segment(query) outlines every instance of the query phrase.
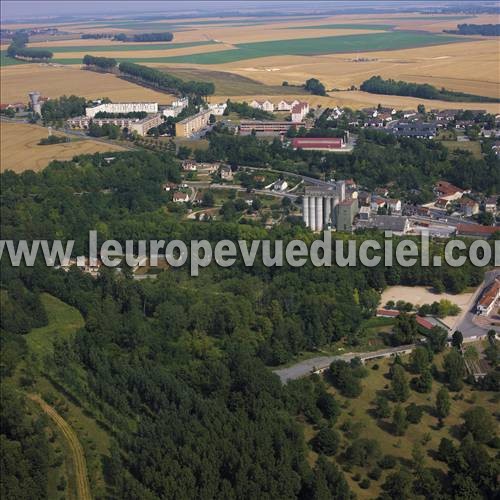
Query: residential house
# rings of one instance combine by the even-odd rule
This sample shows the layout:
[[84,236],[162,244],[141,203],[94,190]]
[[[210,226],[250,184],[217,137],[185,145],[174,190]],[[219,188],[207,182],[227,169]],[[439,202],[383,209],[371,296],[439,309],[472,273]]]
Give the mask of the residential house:
[[274,110],[274,105],[271,101],[267,100],[262,101],[252,100],[250,104],[251,107],[256,109],[260,109],[269,112],[273,112]]
[[500,279],[496,278],[494,282],[489,285],[482,294],[476,306],[476,311],[478,315],[486,316],[490,314],[494,307],[500,296]]
[[197,171],[197,165],[195,162],[188,160],[184,160],[182,163],[182,169],[185,171]]
[[379,197],[375,197],[371,199],[370,206],[371,210],[376,211],[381,208],[386,207],[386,199]]
[[444,198],[438,198],[435,203],[435,207],[441,209],[445,210],[450,205],[450,201],[448,199]]
[[222,165],[220,168],[220,176],[222,180],[226,180],[229,181],[233,180],[233,172],[230,166],[226,165]]
[[283,179],[279,179],[275,181],[273,185],[273,189],[276,191],[284,191],[287,189],[288,185],[287,181]]
[[459,199],[466,193],[470,193],[470,190],[468,191],[461,189],[446,181],[440,180],[436,185],[434,189],[438,197],[451,201]]
[[484,205],[485,211],[491,213],[496,214],[497,212],[497,204],[498,198],[497,196],[494,196],[487,198],[484,203]]
[[382,197],[386,197],[388,195],[389,191],[387,187],[376,187],[374,191],[375,194]]
[[386,199],[386,204],[389,210],[393,213],[396,213],[394,212],[400,213],[402,208],[401,200],[397,199],[388,199],[387,201]]
[[189,201],[189,197],[188,193],[182,192],[178,191],[180,192],[175,192],[173,196],[173,202],[179,203],[180,202],[184,203]]
[[302,122],[305,117],[309,112],[309,104],[306,102],[299,102],[292,107],[291,112],[291,120],[293,123]]
[[289,101],[283,100],[282,100],[278,102],[277,107],[277,111],[291,111],[294,106],[300,103],[299,102],[298,100]]
[[464,216],[469,217],[473,216],[479,212],[479,203],[474,200],[471,199],[466,197],[463,197],[460,201],[460,210]]

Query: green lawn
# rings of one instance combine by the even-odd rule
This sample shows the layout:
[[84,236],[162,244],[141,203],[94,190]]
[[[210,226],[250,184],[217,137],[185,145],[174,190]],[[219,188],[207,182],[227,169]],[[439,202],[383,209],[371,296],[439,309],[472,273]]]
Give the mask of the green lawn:
[[475,157],[479,159],[482,158],[481,145],[480,141],[453,141],[443,140],[442,143],[452,153],[460,150],[467,151],[471,152]]
[[41,299],[48,316],[49,324],[43,327],[34,329],[26,335],[26,339],[29,350],[42,358],[46,355],[51,353],[53,343],[56,338],[68,338],[75,332],[85,324],[79,311],[56,298],[48,294],[43,294]]
[[236,49],[225,50],[221,51],[165,58],[165,62],[171,62],[201,64],[221,64],[256,58],[283,55],[302,55],[306,56],[349,52],[391,50],[451,43],[459,41],[463,42],[463,38],[435,34],[410,31],[393,31],[383,33],[305,38],[236,44]]

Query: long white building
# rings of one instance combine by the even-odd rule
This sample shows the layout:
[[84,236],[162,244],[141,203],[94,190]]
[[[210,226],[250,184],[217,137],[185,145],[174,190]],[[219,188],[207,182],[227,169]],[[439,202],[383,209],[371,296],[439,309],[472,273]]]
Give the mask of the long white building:
[[345,181],[339,181],[328,186],[314,187],[306,187],[303,199],[303,220],[306,226],[310,228],[314,231],[321,231],[322,229],[335,224],[335,210],[338,204],[345,200]]
[[144,112],[154,114],[158,113],[158,103],[148,102],[131,102],[129,103],[102,103],[95,106],[89,107],[86,108],[86,116],[92,118],[99,112],[103,112],[117,114],[124,114],[134,112]]

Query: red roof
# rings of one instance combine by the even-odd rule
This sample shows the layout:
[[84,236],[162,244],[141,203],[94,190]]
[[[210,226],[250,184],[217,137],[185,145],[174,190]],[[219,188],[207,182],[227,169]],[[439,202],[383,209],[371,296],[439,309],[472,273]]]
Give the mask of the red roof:
[[342,147],[342,138],[317,138],[308,137],[304,138],[292,138],[292,148],[307,148],[330,149],[338,149]]
[[309,106],[307,102],[299,102],[292,107],[291,111],[292,113],[296,113],[301,111],[304,109],[308,108]]
[[424,318],[418,315],[416,315],[416,322],[421,326],[426,329],[432,329],[434,325]]
[[500,227],[492,226],[485,226],[477,224],[458,224],[456,233],[458,236],[463,235],[467,236],[468,235],[483,235],[485,236],[492,235],[497,232],[500,232]]
[[461,189],[446,181],[439,181],[436,186],[438,192],[439,192],[442,197],[447,196],[453,195],[456,193],[462,193],[465,191]]
[[376,316],[395,317],[399,316],[400,312],[401,311],[396,310],[382,309],[378,309],[376,313]]
[[487,308],[491,305],[491,303],[495,301],[498,295],[500,288],[500,282],[497,278],[483,293],[480,299],[479,304]]

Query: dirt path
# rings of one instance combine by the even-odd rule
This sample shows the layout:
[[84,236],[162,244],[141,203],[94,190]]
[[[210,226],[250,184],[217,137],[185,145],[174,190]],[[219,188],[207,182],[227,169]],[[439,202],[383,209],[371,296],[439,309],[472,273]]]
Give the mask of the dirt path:
[[44,401],[37,394],[29,394],[28,397],[40,405],[43,410],[56,424],[66,439],[73,455],[73,459],[75,464],[75,472],[77,487],[77,498],[80,500],[91,500],[92,498],[90,491],[90,487],[87,474],[87,470],[84,452],[82,447],[76,435],[68,423],[60,416],[56,410]]

